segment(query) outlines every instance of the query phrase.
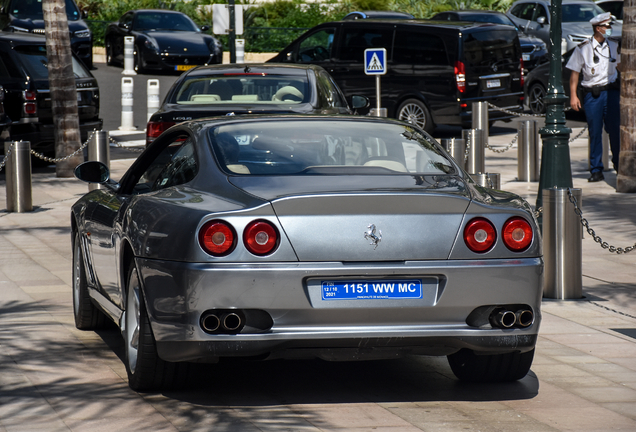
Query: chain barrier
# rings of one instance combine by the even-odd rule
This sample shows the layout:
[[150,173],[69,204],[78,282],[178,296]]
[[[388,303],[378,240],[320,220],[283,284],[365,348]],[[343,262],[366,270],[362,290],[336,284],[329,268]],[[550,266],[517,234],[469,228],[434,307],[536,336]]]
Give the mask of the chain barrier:
[[13,143],[12,142],[7,151],[7,153],[4,157],[0,163],[0,171],[4,168],[8,159],[10,155],[13,150],[15,144]]
[[571,192],[571,188],[568,188],[568,195],[570,202],[574,205],[575,213],[580,217],[581,223],[586,229],[587,233],[593,238],[595,242],[599,243],[603,249],[608,249],[610,253],[615,253],[620,254],[632,252],[636,248],[636,244],[629,246],[625,248],[617,247],[610,245],[606,242],[601,239],[589,225],[589,222],[583,217],[582,212],[578,205],[576,198]]
[[534,215],[537,220],[541,215],[543,212],[543,207],[539,207],[534,211]]
[[517,132],[510,143],[504,148],[500,149],[492,147],[491,145],[487,143],[486,146],[488,149],[496,153],[503,153],[509,150],[517,143],[519,133]]
[[123,145],[118,141],[114,140],[109,134],[109,141],[114,144],[117,148],[121,148],[131,152],[140,153],[144,151],[144,149],[134,148],[128,147]]
[[[494,109],[507,114],[515,116],[526,117],[546,117],[546,114],[530,114],[522,113],[505,109],[506,108],[501,108],[489,102],[485,102],[489,105],[488,106]],[[568,111],[572,109],[572,108],[568,106],[569,107],[564,107],[564,111]]]
[[573,138],[572,137],[569,141],[570,143],[581,137],[587,130],[589,128],[585,127],[584,127],[578,135]]

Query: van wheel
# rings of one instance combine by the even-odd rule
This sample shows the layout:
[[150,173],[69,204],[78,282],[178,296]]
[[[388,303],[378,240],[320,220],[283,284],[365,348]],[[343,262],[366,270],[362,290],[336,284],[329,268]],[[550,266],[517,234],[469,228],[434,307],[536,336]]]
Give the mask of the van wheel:
[[420,101],[416,99],[408,99],[399,106],[397,118],[415,125],[423,129],[428,133],[432,133],[435,128],[430,113],[424,104]]
[[474,351],[467,349],[461,349],[457,353],[447,356],[448,361],[453,372],[458,379],[462,381],[475,382],[509,382],[519,380],[526,376],[530,369],[533,360],[535,349],[524,353],[516,352],[504,354],[488,355],[477,355]]
[[528,105],[530,109],[533,114],[544,114],[546,110],[544,99],[546,95],[546,90],[541,83],[535,83],[528,89]]

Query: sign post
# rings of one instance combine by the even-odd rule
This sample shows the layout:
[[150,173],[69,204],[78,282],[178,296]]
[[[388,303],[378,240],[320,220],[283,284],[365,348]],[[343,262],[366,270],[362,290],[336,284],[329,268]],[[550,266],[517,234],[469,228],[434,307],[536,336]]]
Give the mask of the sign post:
[[381,101],[381,91],[380,76],[386,74],[386,48],[374,48],[370,49],[365,49],[364,53],[365,65],[365,75],[376,75],[376,116],[382,116]]

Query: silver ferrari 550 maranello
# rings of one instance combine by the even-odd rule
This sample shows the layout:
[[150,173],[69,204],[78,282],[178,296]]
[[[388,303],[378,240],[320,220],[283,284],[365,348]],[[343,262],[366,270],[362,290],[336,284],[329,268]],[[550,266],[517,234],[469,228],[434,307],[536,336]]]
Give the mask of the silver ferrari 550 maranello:
[[109,178],[109,168],[99,162],[86,162],[75,169],[77,178],[102,185],[77,201],[72,209],[74,315],[78,329],[96,329],[112,320],[120,327],[125,341],[125,362],[132,389],[157,389],[173,386],[191,362],[217,362],[220,358],[245,357],[263,359],[316,357],[328,360],[362,360],[414,355],[446,356],[455,375],[463,381],[511,381],[523,378],[530,369],[539,330],[543,266],[540,235],[530,206],[518,195],[478,186],[428,134],[409,124],[376,117],[272,115],[219,117],[182,123],[167,130],[143,152],[118,183]]

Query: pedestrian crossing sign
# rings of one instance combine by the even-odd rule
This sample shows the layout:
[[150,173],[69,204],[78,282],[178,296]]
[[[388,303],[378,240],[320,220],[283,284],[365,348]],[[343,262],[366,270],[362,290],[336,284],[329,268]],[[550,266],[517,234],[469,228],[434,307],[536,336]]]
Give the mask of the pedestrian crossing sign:
[[386,74],[386,48],[374,48],[372,49],[366,49],[364,53],[365,65],[365,74],[370,75],[381,75]]

